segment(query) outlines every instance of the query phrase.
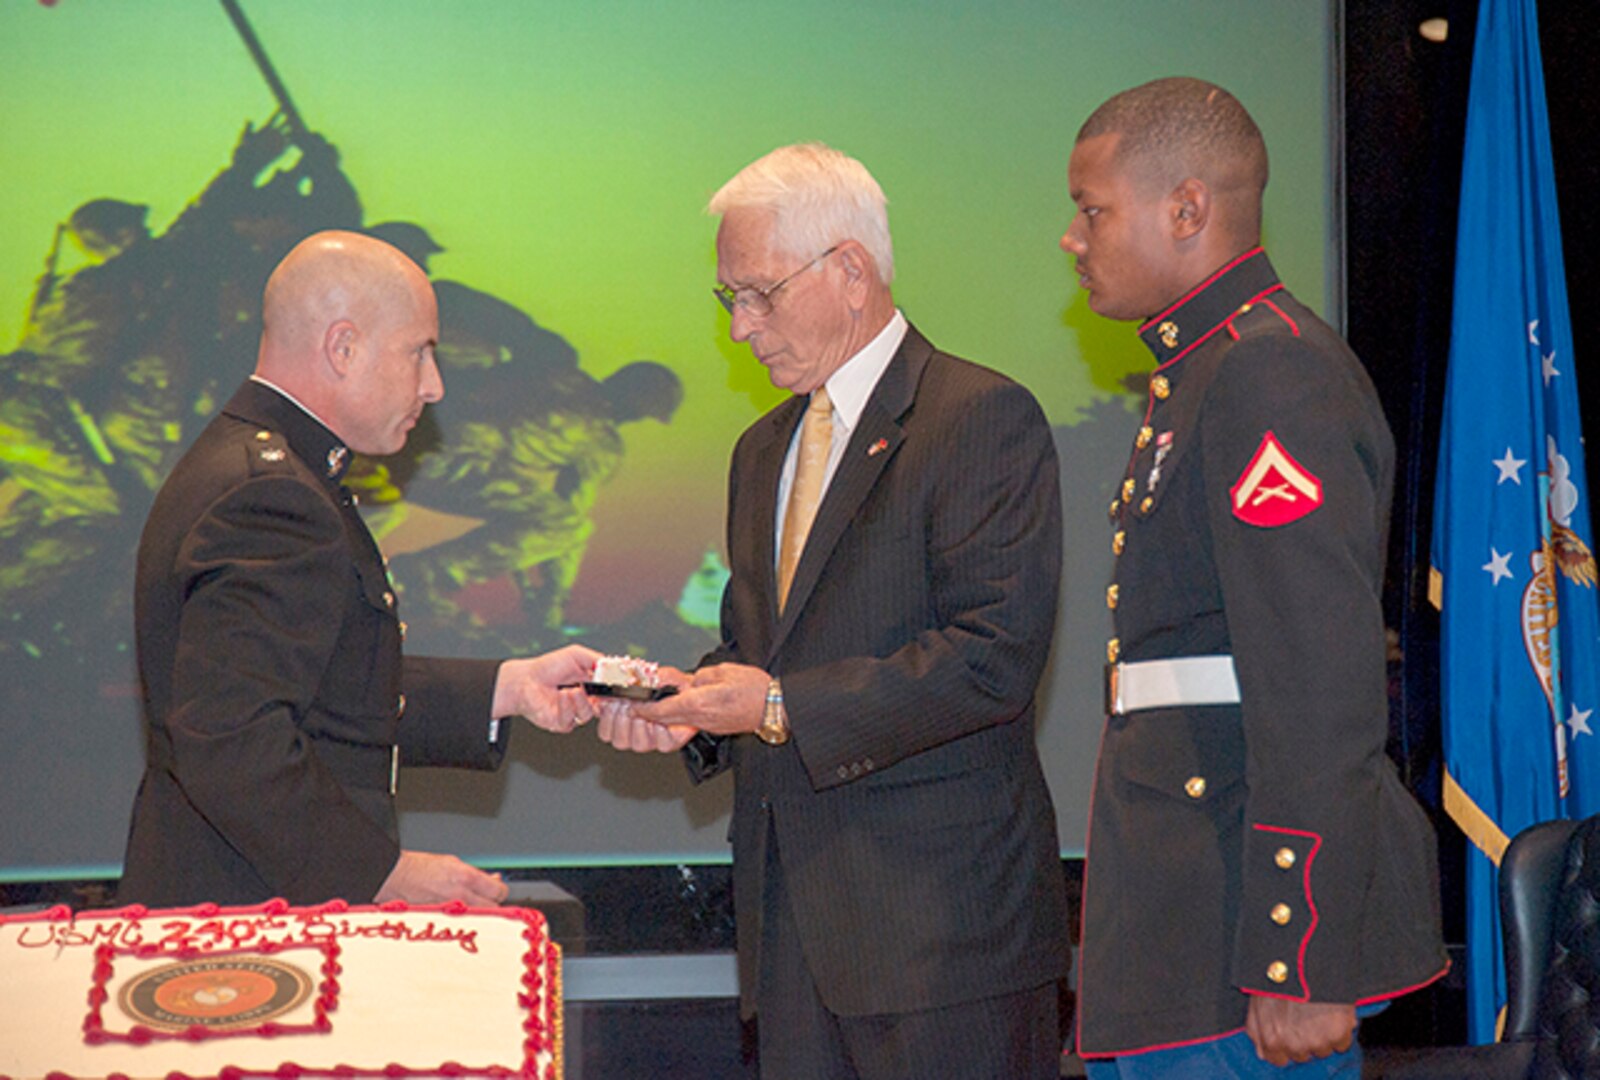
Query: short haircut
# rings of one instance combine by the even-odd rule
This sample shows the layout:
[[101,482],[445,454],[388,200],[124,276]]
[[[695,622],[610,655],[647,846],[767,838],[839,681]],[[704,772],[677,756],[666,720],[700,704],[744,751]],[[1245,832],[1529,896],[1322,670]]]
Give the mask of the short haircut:
[[887,286],[893,279],[893,254],[886,209],[887,201],[878,183],[858,160],[823,144],[814,142],[780,147],[742,169],[711,198],[707,210],[720,217],[735,209],[767,209],[775,214],[774,244],[781,252],[800,258],[813,258],[847,239],[859,242],[873,258],[879,278]]
[[1100,135],[1120,134],[1116,158],[1143,184],[1173,186],[1192,176],[1221,192],[1233,191],[1258,203],[1268,179],[1268,156],[1261,132],[1243,105],[1227,90],[1200,79],[1174,76],[1153,81],[1115,95],[1092,113],[1077,135],[1078,143]]

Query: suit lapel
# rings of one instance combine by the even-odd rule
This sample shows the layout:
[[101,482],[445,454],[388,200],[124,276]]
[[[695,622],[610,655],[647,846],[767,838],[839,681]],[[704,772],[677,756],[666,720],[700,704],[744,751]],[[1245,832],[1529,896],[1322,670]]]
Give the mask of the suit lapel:
[[[932,347],[914,328],[909,328],[899,350],[882,375],[866,405],[822,501],[798,563],[787,602],[767,654],[768,662],[782,645],[819,580],[828,559],[906,437],[899,421],[911,404]],[[765,522],[769,556],[772,549],[772,520]],[[775,581],[768,593],[776,610]],[[780,472],[783,454],[777,462]]]
[[755,519],[749,527],[730,530],[736,535],[743,535],[750,546],[743,554],[747,561],[743,564],[758,566],[761,577],[760,595],[765,607],[757,624],[764,628],[772,627],[777,617],[777,592],[775,522],[779,487],[787,451],[795,430],[804,415],[805,398],[792,397],[769,413],[763,421],[758,441],[752,448],[745,481],[752,489],[740,498],[741,513],[752,513]]

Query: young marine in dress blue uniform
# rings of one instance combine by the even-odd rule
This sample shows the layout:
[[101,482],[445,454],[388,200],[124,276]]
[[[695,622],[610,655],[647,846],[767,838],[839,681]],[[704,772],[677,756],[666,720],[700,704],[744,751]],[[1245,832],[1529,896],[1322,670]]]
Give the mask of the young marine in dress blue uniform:
[[1115,573],[1106,595],[1116,630],[1108,645],[1108,715],[1096,777],[1088,843],[1077,1040],[1096,1077],[1276,1076],[1286,1064],[1312,1075],[1356,1075],[1360,1055],[1351,1048],[1358,1009],[1419,987],[1444,972],[1432,828],[1387,759],[1386,651],[1380,599],[1395,450],[1379,402],[1361,363],[1335,332],[1287,292],[1259,245],[1260,194],[1266,179],[1266,149],[1248,113],[1225,91],[1194,79],[1167,79],[1108,101],[1080,131],[1069,174],[1078,212],[1063,240],[1097,313],[1137,321],[1155,360],[1144,417],[1110,507]]

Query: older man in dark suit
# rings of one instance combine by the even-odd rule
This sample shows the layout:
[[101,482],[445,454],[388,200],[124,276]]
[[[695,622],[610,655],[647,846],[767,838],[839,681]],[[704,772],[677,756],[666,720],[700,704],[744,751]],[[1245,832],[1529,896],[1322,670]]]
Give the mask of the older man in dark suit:
[[755,1014],[764,1077],[1056,1077],[1060,1050],[1056,985],[1067,969],[1068,933],[1053,809],[1035,748],[1034,696],[1053,632],[1061,551],[1057,465],[1050,428],[1031,394],[1003,376],[936,350],[897,310],[891,297],[892,257],[883,193],[859,162],[816,144],[781,148],[744,169],[716,195],[719,298],[775,384],[795,394],[746,430],[732,455],[727,538],[732,574],[724,599],[722,642],[674,698],[600,721],[603,737],[634,750],[683,747],[696,781],[733,769],[735,795],[732,834],[742,1005]]
[[257,368],[176,466],[156,499],[141,539],[135,593],[138,650],[147,726],[147,768],[136,799],[119,899],[153,905],[327,900],[495,903],[507,894],[503,881],[452,856],[400,849],[393,799],[400,764],[493,768],[503,757],[509,726],[497,719],[522,714],[540,726],[564,732],[593,714],[583,692],[558,688],[586,677],[597,654],[575,645],[531,660],[481,661],[401,658],[404,627],[382,557],[341,481],[352,454],[398,452],[426,405],[444,394],[434,355],[438,312],[427,276],[397,249],[363,235],[326,231],[300,243],[267,282]]

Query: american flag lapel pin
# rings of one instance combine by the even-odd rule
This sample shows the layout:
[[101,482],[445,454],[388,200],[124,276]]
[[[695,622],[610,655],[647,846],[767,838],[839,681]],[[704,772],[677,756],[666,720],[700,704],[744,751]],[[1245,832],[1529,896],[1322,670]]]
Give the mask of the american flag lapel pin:
[[888,448],[888,443],[886,438],[880,438],[868,447],[866,452],[869,457],[874,456],[884,451]]

